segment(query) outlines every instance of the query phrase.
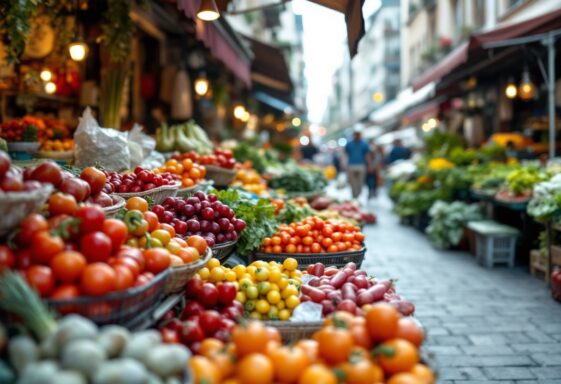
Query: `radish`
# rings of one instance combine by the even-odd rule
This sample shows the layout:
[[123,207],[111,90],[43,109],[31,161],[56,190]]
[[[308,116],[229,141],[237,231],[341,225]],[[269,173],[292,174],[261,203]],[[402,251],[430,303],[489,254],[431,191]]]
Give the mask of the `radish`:
[[357,305],[361,307],[366,304],[371,304],[382,299],[387,289],[385,285],[379,283],[375,285],[359,295],[357,298]]

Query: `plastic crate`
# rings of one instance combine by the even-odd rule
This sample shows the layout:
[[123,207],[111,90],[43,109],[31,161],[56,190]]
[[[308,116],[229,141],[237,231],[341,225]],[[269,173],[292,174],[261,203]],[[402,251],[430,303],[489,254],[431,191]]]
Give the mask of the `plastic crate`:
[[488,268],[492,268],[496,264],[501,263],[505,263],[510,267],[514,266],[516,250],[516,241],[519,235],[519,231],[512,227],[504,225],[491,221],[482,221],[480,222],[470,222],[467,227],[474,232],[476,241],[476,260],[481,264]]
[[332,253],[282,253],[278,254],[270,253],[257,252],[251,256],[249,261],[250,263],[257,260],[262,260],[267,262],[274,261],[281,263],[287,258],[291,257],[296,259],[298,262],[298,269],[305,270],[308,265],[320,262],[327,266],[335,266],[342,269],[348,262],[353,262],[360,268],[365,256],[366,250],[364,246],[361,250]]

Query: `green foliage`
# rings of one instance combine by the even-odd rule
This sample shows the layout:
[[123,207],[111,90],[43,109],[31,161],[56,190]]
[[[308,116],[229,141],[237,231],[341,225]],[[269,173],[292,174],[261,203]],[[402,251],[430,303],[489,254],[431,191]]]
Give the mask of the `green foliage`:
[[534,185],[540,182],[548,179],[547,174],[539,168],[535,166],[529,166],[527,167],[523,167],[514,170],[509,173],[506,178],[506,184],[510,192],[515,195],[519,195],[527,191],[531,191]]
[[268,184],[271,189],[283,189],[288,192],[310,192],[323,191],[328,183],[323,173],[319,170],[308,168],[294,167],[281,175],[270,180]]
[[452,152],[455,148],[463,148],[464,144],[463,139],[457,134],[435,131],[431,134],[425,138],[425,143],[426,153],[434,157],[442,156],[445,157]]
[[277,222],[287,224],[300,221],[307,217],[311,216],[315,213],[308,207],[310,206],[301,207],[288,201],[283,209],[282,209],[277,217]]
[[506,150],[507,149],[496,143],[492,143],[484,146],[480,148],[479,153],[479,159],[482,161],[502,161],[506,160]]
[[456,166],[467,166],[471,164],[478,159],[478,151],[472,148],[466,149],[459,147],[454,147],[450,152],[449,156],[449,160],[453,162]]
[[416,191],[404,190],[399,196],[394,209],[398,215],[404,217],[417,215],[422,213],[428,211],[433,204],[434,203],[439,200],[449,200],[451,196],[449,191],[442,188],[437,189],[421,190]]
[[135,26],[129,15],[130,12],[131,2],[127,0],[107,0],[108,8],[104,16],[102,26],[102,33],[101,40],[107,49],[109,53],[110,60],[115,63],[127,61],[130,55],[131,43],[132,37],[134,33]]
[[479,206],[475,204],[470,205],[462,202],[457,202],[448,203],[441,201],[436,201],[429,210],[429,214],[431,217],[431,224],[426,228],[426,232],[432,244],[437,247],[445,249],[459,244],[463,234],[465,225],[470,221],[481,220],[483,217]]
[[275,207],[266,199],[252,199],[249,194],[244,193],[234,189],[228,189],[220,191],[213,191],[221,202],[227,205],[234,210],[236,217],[246,222],[246,228],[240,233],[237,245],[237,254],[243,257],[247,257],[254,251],[260,247],[264,238],[272,236],[278,228],[278,225],[274,215],[275,211]]
[[9,63],[17,63],[25,48],[26,40],[31,28],[30,23],[30,18],[36,14],[41,1],[39,0],[5,0],[0,2],[0,34],[5,35],[8,43],[7,48],[7,54],[6,58]]

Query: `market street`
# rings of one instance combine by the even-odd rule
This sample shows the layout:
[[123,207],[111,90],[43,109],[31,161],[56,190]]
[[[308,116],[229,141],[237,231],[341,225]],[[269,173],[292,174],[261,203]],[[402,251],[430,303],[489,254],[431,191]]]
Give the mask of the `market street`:
[[439,383],[516,383],[561,383],[561,306],[553,300],[541,281],[533,277],[523,268],[512,270],[501,267],[486,269],[478,265],[470,254],[462,252],[439,251],[432,247],[425,236],[415,229],[399,224],[399,218],[391,211],[393,203],[383,194],[370,202],[369,206],[378,216],[378,224],[365,227],[368,251],[364,267],[373,275],[397,279],[397,291],[416,304],[416,316],[428,330],[426,349],[434,358],[439,376]]

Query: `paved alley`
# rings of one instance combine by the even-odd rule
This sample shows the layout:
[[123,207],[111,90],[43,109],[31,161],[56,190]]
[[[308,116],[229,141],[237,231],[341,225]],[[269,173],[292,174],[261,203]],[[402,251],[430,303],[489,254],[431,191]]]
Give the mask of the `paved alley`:
[[461,384],[490,383],[548,384],[561,383],[561,305],[551,298],[543,282],[533,277],[524,269],[510,270],[501,266],[490,270],[479,266],[469,253],[439,251],[432,247],[425,236],[413,228],[401,225],[397,216],[391,212],[391,202],[383,195],[368,204],[378,216],[378,225],[365,227],[368,251],[364,267],[376,276],[397,278],[397,292],[412,300],[416,306],[416,315],[426,328],[428,333],[426,349],[433,357],[439,376],[439,383],[454,383]]

